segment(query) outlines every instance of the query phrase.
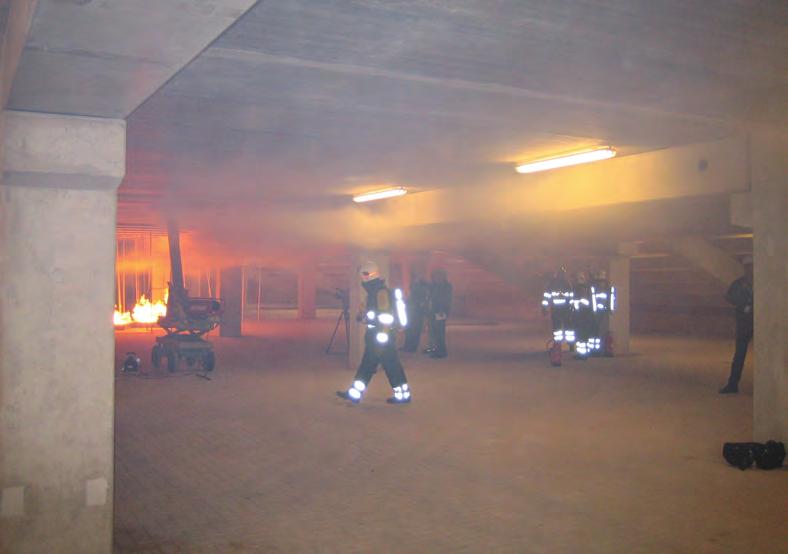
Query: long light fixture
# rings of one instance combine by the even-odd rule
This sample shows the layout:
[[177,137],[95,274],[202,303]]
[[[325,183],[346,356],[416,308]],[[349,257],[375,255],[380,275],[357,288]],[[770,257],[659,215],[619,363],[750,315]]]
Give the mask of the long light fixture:
[[404,195],[407,194],[407,190],[403,187],[394,187],[370,192],[353,196],[353,201],[357,203],[361,203]]
[[517,173],[531,173],[575,165],[603,160],[612,158],[616,155],[616,151],[611,147],[606,146],[604,147],[596,148],[534,161],[523,164],[516,167]]

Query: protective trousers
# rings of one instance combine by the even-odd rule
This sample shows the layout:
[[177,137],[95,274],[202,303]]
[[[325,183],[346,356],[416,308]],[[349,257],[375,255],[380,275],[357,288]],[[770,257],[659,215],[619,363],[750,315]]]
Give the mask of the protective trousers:
[[589,307],[581,307],[574,312],[572,317],[573,323],[576,333],[576,352],[578,356],[584,357],[590,355],[590,340],[594,334],[596,324],[593,313]]
[[375,333],[367,331],[365,335],[365,348],[361,362],[355,376],[354,380],[363,382],[366,387],[377,370],[378,365],[382,365],[389,382],[392,388],[400,387],[407,382],[404,370],[398,355],[395,337],[391,337],[386,344],[379,344],[375,338]]
[[551,309],[551,315],[553,334],[553,340],[558,343],[565,341],[572,344],[575,340],[575,332],[571,324],[571,313],[568,306],[566,307],[557,307],[553,306]]

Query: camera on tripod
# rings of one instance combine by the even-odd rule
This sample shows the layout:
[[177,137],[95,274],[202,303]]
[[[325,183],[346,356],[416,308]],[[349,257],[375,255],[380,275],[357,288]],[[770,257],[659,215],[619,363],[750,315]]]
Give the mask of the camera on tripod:
[[343,312],[348,312],[350,308],[349,289],[342,289],[336,288],[335,291],[334,296],[342,302],[342,308]]
[[334,296],[341,301],[342,309],[339,315],[331,337],[325,351],[328,355],[330,352],[341,324],[344,323],[345,336],[346,340],[346,353],[348,353],[350,348],[350,321],[349,316],[350,304],[349,289],[342,289],[336,288],[335,291]]

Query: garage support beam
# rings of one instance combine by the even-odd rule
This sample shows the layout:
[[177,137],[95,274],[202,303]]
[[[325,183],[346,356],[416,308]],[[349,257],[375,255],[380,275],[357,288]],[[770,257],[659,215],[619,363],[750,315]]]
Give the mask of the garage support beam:
[[243,269],[239,266],[234,267],[224,268],[221,271],[221,290],[222,312],[220,326],[220,336],[225,337],[242,337],[243,305]]
[[622,255],[610,258],[608,266],[608,277],[610,282],[616,289],[615,311],[610,315],[610,329],[614,342],[614,350],[616,354],[627,354],[630,350],[630,257]]
[[125,121],[6,111],[4,139],[6,154],[0,197],[2,205],[0,280],[0,462],[0,552],[110,553],[112,549],[113,481],[114,337],[111,313],[114,305],[116,190],[125,172]]
[[755,363],[754,386],[754,438],[758,441],[775,440],[788,442],[788,219],[788,161],[785,156],[788,146],[787,134],[770,133],[753,140],[753,160],[752,189],[753,201],[755,322],[754,337]]
[[316,299],[317,277],[317,268],[312,265],[306,265],[299,269],[297,280],[298,319],[316,319]]

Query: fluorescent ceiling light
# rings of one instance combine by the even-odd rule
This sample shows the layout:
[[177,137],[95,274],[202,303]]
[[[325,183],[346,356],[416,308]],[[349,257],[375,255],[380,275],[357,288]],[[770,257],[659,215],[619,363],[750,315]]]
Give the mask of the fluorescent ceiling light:
[[407,191],[404,187],[394,187],[370,192],[353,196],[353,202],[360,203],[405,195]]
[[609,159],[616,155],[616,151],[611,147],[602,147],[594,149],[582,151],[526,163],[516,167],[517,173],[531,173],[569,166],[597,161]]

